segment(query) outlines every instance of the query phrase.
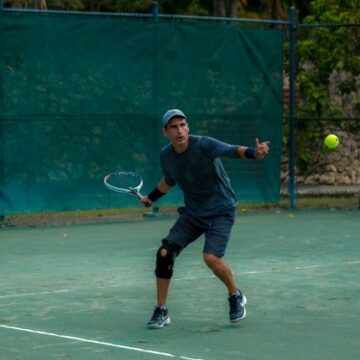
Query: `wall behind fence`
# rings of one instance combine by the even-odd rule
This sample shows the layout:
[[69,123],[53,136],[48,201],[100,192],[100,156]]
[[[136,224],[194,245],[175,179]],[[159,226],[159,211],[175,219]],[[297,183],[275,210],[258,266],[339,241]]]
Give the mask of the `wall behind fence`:
[[[158,152],[166,142],[161,133],[161,116],[169,108],[176,107],[182,109],[188,116],[191,132],[216,137],[227,142],[253,146],[256,137],[271,141],[271,155],[262,162],[223,160],[240,202],[278,202],[280,189],[280,160],[281,154],[283,33],[270,29],[243,28],[238,25],[173,22],[105,17],[50,14],[1,13],[0,18],[0,135],[1,139],[0,212],[4,214],[31,212],[138,206],[135,199],[112,193],[103,186],[102,180],[104,175],[115,170],[132,170],[141,174],[145,180],[144,192],[150,191],[160,178]],[[160,200],[165,204],[179,204],[182,199],[178,190]]]

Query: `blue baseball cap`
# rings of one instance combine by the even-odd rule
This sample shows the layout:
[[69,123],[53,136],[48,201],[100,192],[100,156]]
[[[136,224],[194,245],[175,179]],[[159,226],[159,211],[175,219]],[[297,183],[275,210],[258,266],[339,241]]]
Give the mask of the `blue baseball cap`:
[[186,117],[185,115],[181,110],[177,109],[171,109],[166,112],[163,117],[163,127],[165,128],[171,120],[172,118],[177,117],[181,117],[185,119],[186,119]]

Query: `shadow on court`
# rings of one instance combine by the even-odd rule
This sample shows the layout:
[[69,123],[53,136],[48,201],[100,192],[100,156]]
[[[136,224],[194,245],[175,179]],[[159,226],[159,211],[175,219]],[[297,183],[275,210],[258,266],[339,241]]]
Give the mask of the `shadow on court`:
[[148,330],[145,325],[152,313],[155,302],[153,270],[156,250],[174,219],[162,219],[110,224],[24,229],[0,229],[0,359],[8,360],[19,359],[164,359],[168,358],[213,360],[232,359],[260,360],[299,359],[358,359],[360,351],[360,281],[360,211],[325,211],[271,211],[238,214],[226,257],[234,272],[239,285],[248,298],[248,317],[234,326],[228,322],[228,307],[225,289],[203,264],[201,254],[203,242],[201,238],[183,252],[177,260],[168,305],[172,322],[171,326],[158,330]]

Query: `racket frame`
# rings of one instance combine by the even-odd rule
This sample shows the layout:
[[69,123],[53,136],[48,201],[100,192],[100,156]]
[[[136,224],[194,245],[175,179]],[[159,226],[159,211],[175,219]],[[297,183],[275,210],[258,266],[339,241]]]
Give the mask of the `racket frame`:
[[[118,171],[109,174],[104,177],[104,185],[109,189],[113,191],[121,193],[134,195],[138,197],[140,200],[144,197],[140,192],[141,189],[143,185],[143,181],[142,177],[134,172],[126,171]],[[122,188],[112,185],[108,182],[110,178],[115,176],[119,176],[120,175],[130,175],[134,177],[139,181],[139,185],[135,186],[137,187]]]

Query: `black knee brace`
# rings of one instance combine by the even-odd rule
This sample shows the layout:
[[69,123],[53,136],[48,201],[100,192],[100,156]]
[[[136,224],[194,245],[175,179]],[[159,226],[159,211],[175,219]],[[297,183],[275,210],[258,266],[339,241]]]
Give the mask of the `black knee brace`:
[[[164,239],[162,242],[162,245],[158,250],[156,257],[157,258],[156,263],[155,275],[160,278],[166,279],[170,279],[173,274],[173,269],[176,256],[180,253],[180,247],[177,245]],[[165,250],[167,254],[162,255],[163,250]]]

